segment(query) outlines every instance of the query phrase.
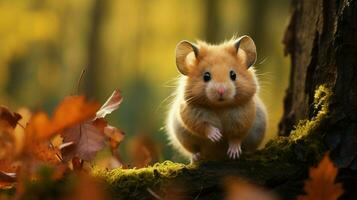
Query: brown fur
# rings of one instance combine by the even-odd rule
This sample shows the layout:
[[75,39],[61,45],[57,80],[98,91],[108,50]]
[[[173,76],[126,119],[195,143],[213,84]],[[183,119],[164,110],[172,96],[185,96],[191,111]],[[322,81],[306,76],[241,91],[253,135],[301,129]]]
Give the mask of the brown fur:
[[[258,89],[258,85],[255,74],[253,69],[246,65],[249,54],[235,48],[234,44],[234,40],[219,45],[212,45],[202,42],[198,42],[197,49],[200,51],[196,58],[193,52],[188,53],[183,63],[184,67],[185,76],[181,78],[175,100],[169,113],[167,127],[170,138],[174,146],[186,155],[200,153],[202,159],[216,160],[227,159],[226,153],[229,143],[242,143],[249,134],[255,134],[250,132],[256,119],[256,111],[263,112],[264,119],[262,120],[264,124],[257,124],[262,127],[265,132],[265,110],[264,105],[260,103],[259,97],[256,94]],[[218,128],[223,136],[221,141],[217,142],[210,141],[207,137],[208,130],[210,126]],[[218,101],[218,94],[216,89],[219,85],[226,89],[223,97],[224,101]],[[207,71],[211,73],[212,79],[208,82],[203,81],[203,74]],[[231,70],[235,71],[237,78],[235,81],[231,80],[229,75]],[[263,138],[259,137],[257,143]]]

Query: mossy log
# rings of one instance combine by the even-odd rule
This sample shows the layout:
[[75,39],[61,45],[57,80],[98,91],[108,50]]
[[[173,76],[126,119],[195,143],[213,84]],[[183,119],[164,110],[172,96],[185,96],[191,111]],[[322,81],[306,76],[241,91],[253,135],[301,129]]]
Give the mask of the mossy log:
[[[237,161],[213,162],[207,162],[196,165],[187,165],[175,163],[168,161],[156,164],[154,166],[141,169],[117,169],[105,172],[97,172],[97,175],[103,177],[107,180],[112,199],[153,199],[157,195],[165,199],[169,196],[173,196],[178,199],[223,199],[223,184],[224,178],[233,176],[247,179],[257,184],[270,188],[285,199],[294,199],[296,195],[302,192],[303,184],[303,180],[307,178],[308,166],[316,162],[316,158],[321,156],[322,149],[320,145],[312,144],[316,140],[311,137],[307,137],[294,142],[284,138],[279,139],[269,144],[265,149],[249,155],[245,154]],[[311,146],[306,150],[305,145]],[[304,153],[301,152],[303,147]]]
[[302,192],[303,184],[303,180],[307,178],[309,166],[315,164],[327,149],[323,141],[323,131],[324,124],[328,119],[328,105],[331,94],[328,88],[322,86],[317,89],[315,103],[317,111],[315,116],[308,120],[301,121],[293,132],[289,137],[282,136],[269,142],[264,149],[248,154],[243,154],[237,161],[209,162],[205,162],[187,165],[166,161],[162,163],[155,164],[154,166],[140,169],[115,169],[111,171],[95,171],[96,175],[105,179],[108,184],[111,197],[117,199],[142,199],[153,198],[157,195],[162,198],[166,198],[175,192],[175,198],[188,199],[222,199],[224,194],[223,189],[223,182],[225,178],[233,176],[246,179],[255,183],[269,188],[285,199],[292,199]]

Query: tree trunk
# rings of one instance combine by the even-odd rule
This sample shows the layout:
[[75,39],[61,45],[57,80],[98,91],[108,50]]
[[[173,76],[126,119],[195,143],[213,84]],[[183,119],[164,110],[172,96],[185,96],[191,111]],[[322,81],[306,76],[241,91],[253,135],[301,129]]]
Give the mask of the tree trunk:
[[[346,130],[350,127],[356,125],[357,93],[357,79],[353,76],[356,72],[357,62],[356,58],[357,52],[357,17],[356,13],[357,9],[355,1],[331,0],[311,0],[299,1],[295,0],[293,3],[293,15],[284,39],[285,47],[285,53],[290,55],[292,63],[291,69],[290,82],[284,103],[284,114],[279,126],[281,135],[288,135],[294,125],[300,120],[313,116],[311,107],[314,96],[314,90],[320,85],[324,84],[333,90],[334,94],[333,101],[334,105],[331,109],[331,111],[339,122],[348,121],[348,126],[341,126]],[[337,123],[331,123],[331,126],[336,127]]]
[[89,33],[88,38],[88,49],[87,58],[88,62],[86,68],[87,68],[87,72],[85,76],[85,94],[90,97],[95,96],[95,91],[100,91],[100,87],[97,85],[101,82],[98,79],[100,73],[100,69],[101,41],[101,30],[104,20],[108,5],[108,0],[95,0],[93,4],[91,15],[91,24]]
[[331,99],[330,114],[329,122],[326,126],[327,133],[326,140],[327,144],[331,147],[331,155],[339,167],[357,169],[357,67],[357,4],[355,0],[350,1],[346,0],[313,0],[293,1],[294,10],[292,18],[284,39],[286,50],[285,52],[291,56],[292,65],[290,79],[290,83],[284,103],[284,114],[279,126],[281,135],[288,135],[295,125],[299,120],[313,117],[314,113],[312,107],[315,89],[320,85],[325,85],[331,89],[334,94]]
[[203,163],[195,167],[186,166],[177,168],[177,164],[159,164],[154,167],[126,172],[121,169],[116,169],[99,175],[108,178],[113,197],[138,198],[153,197],[153,193],[166,198],[173,190],[167,190],[167,184],[174,182],[176,187],[181,184],[185,193],[184,199],[222,199],[223,195],[222,179],[227,176],[235,176],[244,177],[269,188],[277,193],[284,199],[295,199],[297,195],[302,193],[304,180],[308,178],[308,171],[310,167],[318,162],[323,154],[329,150],[331,158],[340,169],[337,181],[342,182],[345,190],[342,199],[357,199],[355,187],[357,182],[357,41],[357,0],[293,0],[293,14],[284,39],[286,54],[290,55],[292,63],[291,69],[290,82],[284,103],[284,114],[279,127],[281,136],[267,144],[265,148],[251,154],[243,154],[238,161],[214,162]]

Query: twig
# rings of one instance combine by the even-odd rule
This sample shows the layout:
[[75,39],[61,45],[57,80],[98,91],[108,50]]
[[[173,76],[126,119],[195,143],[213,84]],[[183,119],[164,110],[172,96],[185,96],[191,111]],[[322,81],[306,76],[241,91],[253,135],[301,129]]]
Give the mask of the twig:
[[[64,161],[62,157],[61,158],[61,154],[60,156],[56,151],[56,156],[63,164]],[[50,140],[49,145],[51,149],[55,149],[55,148],[51,141]]]
[[163,200],[163,198],[161,197],[152,190],[149,188],[147,188],[147,191],[154,197],[159,200]]
[[17,121],[17,126],[18,124],[21,128],[25,130],[25,127],[21,124],[18,122]]
[[[86,71],[86,68],[85,68],[83,69],[82,69],[81,73],[77,82],[77,94],[79,94],[80,86],[81,83],[83,78]],[[74,88],[73,86],[73,93],[75,89]]]

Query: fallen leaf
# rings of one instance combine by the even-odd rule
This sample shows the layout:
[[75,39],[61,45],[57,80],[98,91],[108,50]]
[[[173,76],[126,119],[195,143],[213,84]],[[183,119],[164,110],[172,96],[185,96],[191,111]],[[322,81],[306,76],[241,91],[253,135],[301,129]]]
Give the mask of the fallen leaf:
[[49,138],[65,129],[73,126],[94,117],[100,105],[95,102],[87,102],[84,96],[69,96],[62,101],[56,109],[53,116],[52,120],[50,120],[46,113],[40,112],[34,115],[31,119],[27,128],[27,132],[30,138],[36,136],[40,139],[44,140]]
[[108,137],[111,149],[113,150],[117,149],[120,143],[124,138],[125,135],[124,132],[123,132],[115,127],[108,125],[105,127],[104,128],[104,132],[107,137]]
[[276,200],[277,198],[274,194],[265,189],[261,187],[244,180],[232,177],[227,177],[224,181],[226,193],[226,198],[224,199],[231,200]]
[[103,182],[84,173],[81,173],[79,177],[79,181],[73,193],[72,200],[81,200],[85,199],[96,200],[100,200],[107,199],[107,196],[105,190],[104,183]]
[[122,101],[122,97],[120,92],[119,90],[115,90],[112,94],[108,99],[98,111],[96,114],[96,118],[94,119],[101,118],[105,118],[106,115],[109,114],[118,108]]
[[3,189],[13,187],[15,182],[16,182],[16,173],[8,173],[1,171],[0,172],[0,189]]
[[140,168],[145,167],[149,165],[158,161],[160,149],[159,148],[160,145],[150,136],[146,134],[140,134],[132,138],[127,146],[127,151],[130,158],[134,167]]
[[2,171],[8,173],[13,173],[19,170],[20,166],[21,166],[21,162],[19,161],[14,161],[13,158],[9,158],[5,159],[1,159],[0,162],[0,171]]
[[92,121],[87,121],[87,122],[77,125],[65,130],[61,134],[63,138],[63,142],[66,143],[72,142],[74,144],[62,149],[62,156],[64,161],[68,161],[72,159],[72,158],[76,156],[84,160],[88,161],[93,160],[97,152],[102,149],[105,145],[105,136],[97,127],[92,124]]
[[108,99],[98,111],[95,118],[87,121],[83,123],[67,129],[62,132],[61,135],[63,138],[63,142],[66,143],[73,142],[73,144],[61,148],[63,159],[64,161],[68,161],[77,156],[79,158],[84,160],[89,161],[93,160],[97,152],[105,147],[105,142],[109,140],[112,150],[118,147],[119,144],[124,137],[124,133],[118,129],[112,126],[108,125],[107,121],[104,118],[105,116],[118,108],[122,100],[122,96],[118,90],[115,90],[112,94]]
[[330,159],[327,153],[320,162],[316,168],[311,168],[309,173],[310,175],[310,180],[305,181],[304,190],[307,194],[298,197],[298,200],[337,200],[343,193],[343,188],[341,183],[335,183],[335,179],[338,172],[338,170]]
[[22,117],[21,115],[15,112],[10,111],[7,107],[3,106],[0,106],[0,127],[1,129],[4,125],[6,129],[9,126],[14,129],[16,126],[18,122]]
[[37,162],[41,162],[53,165],[57,165],[61,162],[60,151],[58,148],[53,147],[50,143],[46,142],[37,142],[39,143],[34,143],[35,147],[27,150],[27,155],[31,156],[31,158],[36,159]]

